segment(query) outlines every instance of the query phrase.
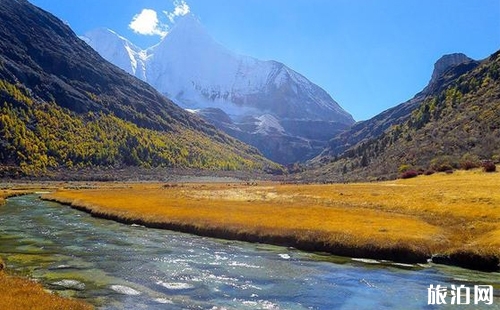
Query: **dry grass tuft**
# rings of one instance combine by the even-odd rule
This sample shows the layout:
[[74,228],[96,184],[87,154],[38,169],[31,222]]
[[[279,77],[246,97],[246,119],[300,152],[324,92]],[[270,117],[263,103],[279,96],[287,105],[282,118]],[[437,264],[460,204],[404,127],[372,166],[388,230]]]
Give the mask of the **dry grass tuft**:
[[[0,205],[1,207],[5,203],[7,198],[17,196],[34,193],[34,192],[39,189],[24,187],[15,187],[17,188],[12,188],[0,190]],[[39,185],[40,188],[42,188],[42,185]]]
[[17,309],[44,310],[48,309],[73,310],[87,310],[94,309],[91,305],[75,300],[64,298],[45,291],[41,285],[32,281],[8,275],[4,272],[0,270],[0,288],[1,292],[0,297],[0,309]]

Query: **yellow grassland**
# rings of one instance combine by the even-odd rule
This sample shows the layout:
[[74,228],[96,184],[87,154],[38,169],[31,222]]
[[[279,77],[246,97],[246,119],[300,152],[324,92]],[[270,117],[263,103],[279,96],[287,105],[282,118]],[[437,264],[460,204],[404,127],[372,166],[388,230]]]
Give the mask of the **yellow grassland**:
[[44,310],[48,309],[63,310],[89,310],[94,308],[91,305],[75,300],[60,297],[60,296],[45,291],[41,285],[32,281],[9,275],[0,270],[0,309],[17,309]]
[[[125,184],[121,186],[105,186],[98,189],[70,190],[60,190],[44,197],[69,204],[97,215],[129,223],[134,222],[146,225],[229,238],[293,245],[312,250],[324,250],[339,254],[382,257],[406,260],[408,255],[402,257],[387,255],[397,250],[407,250],[414,254],[428,257],[432,254],[443,253],[467,252],[500,257],[500,177],[498,173],[486,173],[478,171],[458,171],[451,175],[438,174],[411,179],[372,183],[313,185],[286,185],[274,183],[264,183],[254,186],[243,184],[174,184],[170,186],[162,184]],[[372,253],[388,250],[379,256]]]

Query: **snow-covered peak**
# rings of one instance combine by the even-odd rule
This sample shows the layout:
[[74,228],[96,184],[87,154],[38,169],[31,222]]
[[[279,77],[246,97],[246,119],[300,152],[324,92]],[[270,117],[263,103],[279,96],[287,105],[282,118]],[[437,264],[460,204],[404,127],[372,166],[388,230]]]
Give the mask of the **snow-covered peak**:
[[211,37],[206,30],[197,17],[192,14],[187,14],[183,16],[179,16],[176,20],[175,23],[169,32],[169,34],[174,33],[180,33],[187,34],[190,36],[197,34],[203,36]]
[[268,114],[279,119],[291,119],[336,121],[346,124],[351,124],[355,121],[322,89],[303,76],[278,61],[263,61],[247,56],[243,56],[232,52],[212,38],[197,18],[192,13],[177,19],[168,34],[158,44],[143,51],[115,33],[98,31],[85,36],[90,39],[89,44],[108,60],[146,81],[184,108],[194,109],[219,108],[232,117],[249,116],[255,117]]
[[181,50],[185,52],[200,51],[198,47],[224,49],[224,48],[215,41],[208,33],[197,18],[191,14],[187,14],[187,15],[179,17],[168,33],[159,44],[156,45],[149,49],[150,53],[161,53],[164,49],[171,51],[174,45],[176,50]]
[[340,107],[330,95],[302,75],[283,64],[274,60],[264,61],[251,57],[236,54],[217,42],[206,30],[195,16],[190,14],[178,18],[166,36],[157,44],[142,51],[124,38],[110,31],[98,31],[86,35],[87,42],[103,56],[111,62],[146,81],[183,108],[205,119],[233,136],[257,147],[268,157],[281,163],[294,162],[310,158],[318,154],[327,143],[327,139],[334,135],[337,131],[354,123],[352,116]]

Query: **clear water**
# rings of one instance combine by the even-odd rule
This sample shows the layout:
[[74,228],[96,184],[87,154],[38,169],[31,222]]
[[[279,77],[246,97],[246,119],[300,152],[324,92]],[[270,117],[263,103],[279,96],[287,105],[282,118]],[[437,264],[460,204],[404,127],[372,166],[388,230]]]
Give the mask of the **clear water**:
[[[41,201],[33,195],[11,198],[0,210],[0,254],[12,271],[38,279],[49,289],[63,295],[82,298],[103,309],[448,309],[454,306],[427,306],[427,289],[430,284],[459,285],[489,284],[495,286],[498,294],[500,278],[498,273],[484,273],[443,266],[411,266],[318,255],[280,247],[214,239],[162,230],[126,225],[94,218],[86,214],[55,203]],[[494,305],[460,306],[460,309],[500,309],[500,297],[495,295]]]

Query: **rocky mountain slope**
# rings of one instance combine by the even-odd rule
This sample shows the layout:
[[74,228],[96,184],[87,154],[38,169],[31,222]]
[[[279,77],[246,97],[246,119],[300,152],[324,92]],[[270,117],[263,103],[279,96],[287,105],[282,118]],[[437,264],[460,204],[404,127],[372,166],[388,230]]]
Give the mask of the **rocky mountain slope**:
[[[187,15],[178,20],[167,36],[157,45],[142,51],[123,38],[109,30],[103,29],[93,31],[84,35],[83,39],[104,57],[126,71],[146,81],[182,107],[196,113],[228,133],[259,148],[267,157],[282,163],[301,161],[312,157],[324,148],[327,139],[354,123],[353,117],[345,111],[322,89],[295,71],[276,61],[263,61],[233,53],[215,41],[205,30],[198,20],[192,15]],[[311,130],[311,124],[318,125],[317,130]],[[214,109],[217,109],[217,117],[212,119]],[[220,123],[218,116],[225,118],[226,122]]]
[[355,124],[348,130],[339,134],[330,140],[328,146],[322,153],[321,157],[338,155],[358,143],[367,141],[378,137],[393,125],[401,124],[408,120],[414,110],[425,101],[427,97],[444,89],[459,76],[468,71],[476,67],[479,63],[463,54],[458,53],[442,56],[435,64],[431,79],[426,87],[409,100],[396,106],[384,111],[368,120],[359,122]]
[[471,60],[464,55],[457,54],[445,56],[437,62],[429,85],[412,99],[380,114],[369,120],[355,125],[348,131],[330,140],[330,147],[311,162],[314,167],[308,174],[316,177],[320,173],[323,180],[337,180],[377,178],[391,178],[397,176],[399,171],[410,168],[417,170],[439,170],[445,167],[455,168],[467,162],[478,162],[482,159],[492,159],[497,160],[500,155],[500,75],[500,52],[496,52],[488,58],[480,62]]
[[111,167],[138,166],[147,167],[163,166],[168,167],[187,167],[209,169],[258,169],[276,166],[262,157],[257,150],[242,143],[219,131],[210,124],[178,107],[146,83],[128,74],[108,62],[80,39],[63,23],[55,17],[23,0],[0,0],[0,100],[0,164],[3,168],[26,174],[41,174],[50,169],[92,166]]

